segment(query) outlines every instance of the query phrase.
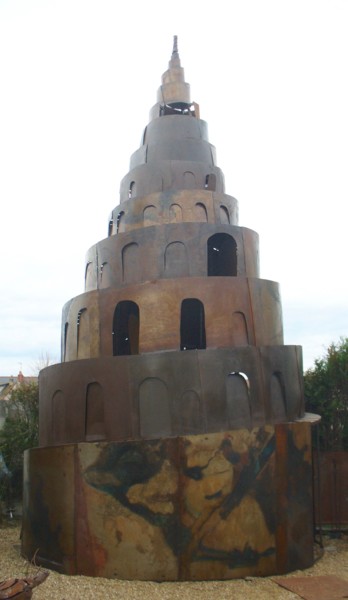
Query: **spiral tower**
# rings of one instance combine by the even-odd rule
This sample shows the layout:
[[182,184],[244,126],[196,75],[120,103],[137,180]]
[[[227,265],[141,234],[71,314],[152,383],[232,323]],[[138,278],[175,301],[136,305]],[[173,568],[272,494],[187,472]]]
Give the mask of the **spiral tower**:
[[108,237],[95,244],[86,255],[84,293],[68,301],[62,312],[62,362],[40,372],[40,447],[26,453],[22,552],[30,558],[38,549],[36,561],[64,572],[133,579],[177,580],[227,578],[278,573],[308,566],[313,562],[312,474],[311,433],[313,418],[304,413],[301,347],[284,345],[279,284],[260,278],[258,234],[238,224],[238,200],[225,193],[224,177],[216,161],[215,147],[208,140],[207,124],[200,118],[199,105],[191,100],[175,37],[172,54],[138,150],[131,156],[129,171],[121,181],[119,203],[109,216]]

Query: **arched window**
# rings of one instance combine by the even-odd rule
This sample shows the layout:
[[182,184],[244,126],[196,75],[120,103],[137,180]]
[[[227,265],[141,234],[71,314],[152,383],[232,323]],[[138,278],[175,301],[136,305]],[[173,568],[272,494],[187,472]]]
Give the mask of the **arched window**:
[[85,269],[85,285],[87,284],[87,280],[90,273],[92,262],[90,261],[88,262],[87,263]]
[[109,220],[108,231],[108,236],[114,235],[113,234],[113,220],[111,219]]
[[158,211],[156,207],[152,205],[146,206],[143,212],[144,226],[148,226],[157,225],[158,223]]
[[139,254],[139,245],[133,242],[126,245],[122,250],[122,267],[123,281],[127,283],[131,283],[138,282],[141,277],[141,264]]
[[219,233],[212,236],[208,239],[208,276],[237,276],[237,244],[233,237],[224,233]]
[[89,316],[86,308],[81,308],[78,313],[76,326],[77,328],[77,333],[76,337],[77,341],[77,358],[79,359],[90,358],[90,341],[89,320]]
[[244,313],[239,311],[235,311],[232,315],[232,344],[235,346],[244,346],[249,344],[248,331],[246,319]]
[[202,432],[202,420],[200,399],[196,391],[187,389],[181,397],[180,402],[180,410],[179,417],[180,429],[179,433],[184,435],[187,434],[196,434]]
[[170,400],[167,388],[164,382],[158,378],[148,378],[141,383],[139,391],[139,414],[140,436],[144,438],[149,438],[169,436],[172,434],[171,416],[170,407]]
[[201,301],[193,298],[191,298],[182,300],[181,309],[180,338],[180,350],[205,349],[206,347],[205,320],[204,311],[204,307]]
[[171,223],[180,222],[182,222],[182,209],[180,205],[176,204],[172,204],[170,207],[169,212],[169,219]]
[[217,190],[216,189],[216,175],[214,174],[207,174],[205,180],[205,189],[213,191]]
[[67,322],[65,322],[64,329],[64,334],[63,349],[63,353],[62,362],[65,362],[66,358],[67,350],[67,341],[68,335],[69,323]]
[[146,126],[143,133],[142,140],[142,145],[144,145],[146,140],[147,128],[147,126]]
[[52,427],[53,439],[54,443],[62,442],[66,441],[67,437],[66,430],[66,404],[64,395],[61,390],[56,390],[52,397]]
[[230,224],[230,219],[228,210],[225,206],[221,205],[220,208],[220,218],[221,224]]
[[103,288],[107,287],[111,284],[112,278],[112,274],[110,264],[106,261],[104,261],[100,266],[100,281],[99,283],[101,288]]
[[189,267],[186,246],[181,242],[177,241],[171,243],[166,247],[164,257],[164,271],[166,276],[171,277],[185,277],[189,275]]
[[125,215],[124,211],[122,211],[118,214],[116,222],[116,233],[120,233],[124,232],[125,228],[125,222],[124,224],[125,217],[124,219]]
[[205,205],[202,203],[196,203],[194,209],[194,215],[195,221],[200,222],[208,222],[207,210],[206,209]]
[[196,187],[196,179],[194,173],[188,171],[183,173],[183,185],[184,189],[195,189]]
[[230,428],[249,428],[251,424],[250,385],[249,380],[246,374],[241,372],[232,372],[228,374],[226,381],[226,392],[227,414],[228,423]]
[[283,378],[281,373],[277,371],[278,372],[273,373],[271,379],[271,402],[272,414],[275,421],[279,421],[286,420],[286,403],[285,388]]
[[102,388],[99,383],[95,382],[88,384],[86,394],[86,403],[85,426],[85,437],[87,441],[91,441],[105,439],[104,405]]
[[133,355],[139,353],[139,307],[134,301],[122,301],[117,304],[114,314],[113,323],[113,329],[112,333],[113,337],[113,356],[124,355]]
[[136,193],[136,186],[135,181],[131,181],[133,182],[130,182],[128,193],[128,198],[132,198],[135,197]]

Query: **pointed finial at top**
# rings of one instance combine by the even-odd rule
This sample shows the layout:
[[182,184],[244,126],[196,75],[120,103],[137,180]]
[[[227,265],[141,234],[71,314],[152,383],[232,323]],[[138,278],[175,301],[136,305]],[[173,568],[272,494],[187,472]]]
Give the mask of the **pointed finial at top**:
[[176,35],[174,35],[173,45],[172,58],[177,58],[179,57],[178,50],[178,36]]

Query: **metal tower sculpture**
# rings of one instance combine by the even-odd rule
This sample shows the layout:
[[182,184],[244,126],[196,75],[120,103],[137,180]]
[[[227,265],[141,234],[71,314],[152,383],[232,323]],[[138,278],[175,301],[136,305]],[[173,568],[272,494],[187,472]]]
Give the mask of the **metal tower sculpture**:
[[173,51],[139,148],[131,157],[129,170],[120,185],[120,204],[111,212],[108,237],[88,250],[85,272],[85,292],[64,305],[62,324],[62,363],[45,368],[40,375],[40,447],[26,453],[22,553],[42,564],[66,573],[137,579],[170,580],[219,579],[279,573],[309,566],[313,561],[311,419],[304,415],[301,347],[284,345],[278,283],[259,278],[258,233],[238,225],[238,201],[225,193],[223,173],[217,165],[214,147],[209,143],[206,124],[200,117],[198,105],[191,101],[175,38]]

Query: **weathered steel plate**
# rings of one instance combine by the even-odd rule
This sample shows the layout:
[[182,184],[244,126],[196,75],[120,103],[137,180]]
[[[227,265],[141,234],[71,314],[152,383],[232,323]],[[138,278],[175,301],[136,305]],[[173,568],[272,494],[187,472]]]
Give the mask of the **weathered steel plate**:
[[311,542],[312,520],[310,423],[302,422],[205,434],[137,441],[85,443],[31,450],[26,453],[23,552],[30,560],[39,547],[38,560],[44,565],[71,574],[83,574],[113,578],[155,580],[212,580],[283,573],[312,564],[313,554]]
[[339,600],[348,597],[348,581],[333,575],[325,575],[323,576],[311,576],[299,577],[277,578],[273,578],[273,581],[279,585],[295,593],[305,600]]

